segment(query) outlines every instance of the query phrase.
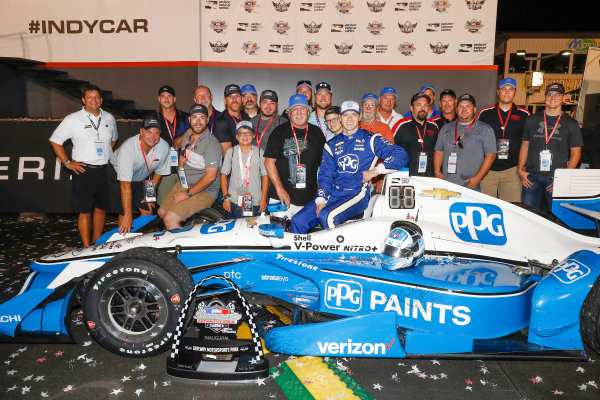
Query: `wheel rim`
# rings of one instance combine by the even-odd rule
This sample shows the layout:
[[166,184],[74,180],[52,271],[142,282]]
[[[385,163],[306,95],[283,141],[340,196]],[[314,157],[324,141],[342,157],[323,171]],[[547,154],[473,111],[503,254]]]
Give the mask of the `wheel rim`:
[[102,321],[107,321],[107,329],[116,337],[122,340],[140,342],[156,336],[165,326],[169,313],[168,304],[164,295],[156,286],[146,280],[135,278],[126,278],[118,281],[111,285],[102,295],[100,302],[100,314]]

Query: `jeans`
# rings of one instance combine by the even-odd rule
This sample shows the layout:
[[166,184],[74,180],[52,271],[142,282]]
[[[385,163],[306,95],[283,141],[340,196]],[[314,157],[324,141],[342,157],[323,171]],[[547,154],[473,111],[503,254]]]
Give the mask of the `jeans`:
[[[231,219],[241,218],[245,216],[243,216],[243,211],[241,207],[234,203],[231,203],[231,212],[228,213],[227,217]],[[260,215],[259,210],[259,206],[253,206],[253,216],[257,216]]]
[[553,176],[545,176],[529,173],[528,178],[533,185],[531,188],[527,188],[523,187],[522,192],[522,202],[525,204],[539,209],[542,196],[545,196],[546,202],[549,210],[552,210],[552,193],[546,190],[547,186],[553,183]]

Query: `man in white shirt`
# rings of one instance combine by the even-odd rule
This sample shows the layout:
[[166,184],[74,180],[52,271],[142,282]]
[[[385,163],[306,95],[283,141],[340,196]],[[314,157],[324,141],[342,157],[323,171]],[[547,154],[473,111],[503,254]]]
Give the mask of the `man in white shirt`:
[[397,94],[396,90],[392,87],[385,87],[380,91],[379,102],[379,110],[378,114],[379,120],[387,124],[390,128],[393,133],[395,124],[404,117],[395,111],[396,100]]
[[[96,85],[83,85],[82,90],[82,100],[84,107],[80,110],[65,117],[49,139],[55,154],[65,168],[73,172],[72,181],[72,205],[73,211],[79,213],[78,226],[83,246],[87,246],[99,239],[103,232],[106,210],[109,205],[109,200],[105,168],[112,154],[118,135],[115,119],[112,115],[101,109],[102,102],[101,91]],[[64,148],[64,143],[70,139],[73,145],[71,158],[69,158]],[[93,227],[93,235],[90,241],[90,232]]]

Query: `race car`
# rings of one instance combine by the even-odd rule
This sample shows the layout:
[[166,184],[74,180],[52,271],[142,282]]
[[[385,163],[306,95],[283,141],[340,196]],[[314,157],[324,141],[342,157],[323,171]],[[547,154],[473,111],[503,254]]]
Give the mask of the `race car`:
[[[274,326],[265,321],[262,331],[265,347],[274,352],[304,355],[371,357],[532,357],[585,358],[584,343],[600,351],[600,238],[572,230],[589,230],[598,224],[600,188],[594,185],[589,172],[558,173],[555,180],[554,213],[562,219],[556,222],[526,209],[439,179],[409,176],[405,170],[386,175],[382,193],[373,196],[365,213],[332,229],[299,234],[289,233],[287,221],[272,215],[191,225],[169,231],[152,229],[153,217],[139,217],[134,224],[134,232],[125,236],[110,231],[94,245],[46,256],[31,263],[31,273],[18,296],[0,305],[0,333],[5,341],[71,341],[69,318],[72,308],[80,301],[88,331],[105,349],[133,358],[155,355],[169,348],[183,304],[194,285],[209,276],[224,276],[236,284],[256,307],[270,303],[290,312],[291,326]],[[407,268],[392,270],[385,266],[385,242],[396,228],[414,233],[422,241],[423,254]],[[208,299],[228,290],[222,281],[208,279]],[[582,179],[593,184],[580,185]]]

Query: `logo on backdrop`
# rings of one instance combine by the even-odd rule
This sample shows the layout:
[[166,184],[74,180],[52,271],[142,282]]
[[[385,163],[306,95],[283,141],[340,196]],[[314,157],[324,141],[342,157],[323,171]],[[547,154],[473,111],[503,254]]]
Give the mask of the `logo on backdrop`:
[[496,205],[480,203],[453,203],[449,210],[449,214],[450,224],[454,232],[459,239],[466,242],[494,245],[502,245],[506,244],[507,240],[504,224],[502,210]]
[[279,21],[274,23],[273,28],[276,32],[283,35],[284,33],[285,35],[290,28],[290,27],[288,23],[283,21]]
[[332,279],[327,281],[325,289],[325,303],[327,307],[334,309],[338,309],[352,311],[357,311],[361,309],[362,303],[362,286],[357,282]]
[[422,2],[396,2],[395,5],[394,11],[417,11],[421,8]]
[[349,54],[351,50],[353,47],[353,45],[349,45],[344,42],[343,42],[339,45],[338,45],[334,43],[334,45],[338,54]]
[[322,26],[322,23],[318,24],[316,22],[312,21],[312,22],[308,24],[304,23],[304,26],[307,32],[310,33],[318,33]]
[[416,49],[413,43],[403,42],[405,43],[401,43],[398,47],[399,52],[405,56],[411,56],[412,54],[415,50]]
[[562,263],[555,267],[550,273],[555,276],[562,282],[566,284],[570,284],[586,276],[590,273],[590,268],[580,262],[576,260],[571,259],[567,259]]
[[373,21],[375,22],[368,23],[367,28],[368,31],[374,35],[381,35],[381,31],[385,29],[385,28],[381,22]]
[[291,1],[286,3],[282,0],[281,0],[277,3],[274,1],[272,1],[272,3],[274,7],[277,12],[287,12],[291,4]]
[[467,21],[465,25],[465,27],[469,32],[473,33],[477,33],[484,27],[481,20],[472,19],[468,21]]
[[372,3],[369,3],[367,0],[367,5],[370,11],[375,13],[383,11],[383,9],[385,6],[386,2],[384,1],[383,3],[378,0],[376,0]]
[[242,5],[245,11],[249,13],[253,13],[258,6],[257,1],[255,0],[245,0]]
[[321,49],[321,48],[318,43],[310,42],[305,45],[304,50],[307,51],[308,54],[312,56],[318,55],[318,53]]
[[351,9],[354,7],[350,1],[338,1],[335,7],[340,13],[345,14],[350,14]]
[[220,41],[215,42],[217,43],[213,43],[209,42],[209,44],[214,52],[219,53],[223,53],[227,49],[228,43],[223,43]]
[[436,43],[438,44],[431,44],[430,42],[430,47],[433,53],[436,54],[441,54],[445,53],[449,46],[449,43],[444,45],[440,42]]
[[259,49],[258,45],[254,42],[249,41],[244,43],[243,43],[241,49],[249,55],[255,55],[257,50]]
[[412,24],[411,22],[407,21],[404,24],[398,23],[399,29],[400,27],[401,32],[406,33],[412,33],[416,27],[418,23],[416,23]]
[[466,0],[467,7],[472,10],[480,10],[485,2],[487,0]]
[[449,1],[445,0],[434,0],[432,7],[437,11],[441,13],[443,13],[447,11],[447,7],[448,9],[451,5]]
[[228,27],[225,22],[218,19],[216,20],[211,21],[210,26],[210,28],[214,30],[217,33],[221,33]]

